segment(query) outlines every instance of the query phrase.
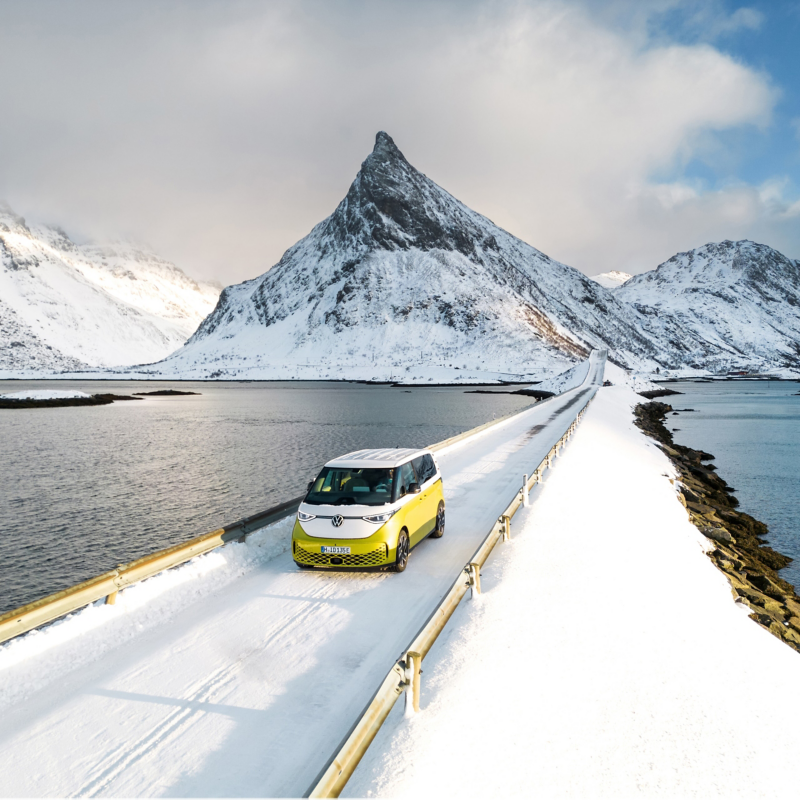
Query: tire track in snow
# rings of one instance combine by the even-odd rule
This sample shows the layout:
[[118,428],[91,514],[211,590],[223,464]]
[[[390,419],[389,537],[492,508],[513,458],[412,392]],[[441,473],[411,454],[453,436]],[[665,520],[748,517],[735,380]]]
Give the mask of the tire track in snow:
[[[172,711],[151,730],[127,747],[115,750],[94,769],[92,777],[70,796],[75,797],[96,797],[104,794],[104,790],[128,768],[145,757],[188,723],[192,717],[200,714],[203,709],[183,706]],[[229,666],[216,669],[206,680],[195,683],[188,697],[183,698],[183,703],[207,703],[215,692],[231,681],[233,677]]]
[[[262,641],[256,646],[250,648],[216,670],[205,680],[195,683],[184,696],[174,700],[179,707],[170,712],[145,734],[127,746],[120,746],[107,753],[105,757],[92,771],[87,781],[70,796],[75,797],[95,797],[113,794],[109,789],[125,771],[168,742],[170,738],[184,733],[203,718],[208,712],[203,706],[218,698],[219,692],[235,680],[241,668],[247,660],[268,650],[278,651],[283,655],[287,655],[302,633],[307,630],[310,618],[318,619],[320,605],[332,600],[331,607],[335,607],[335,600],[347,591],[343,584],[353,581],[353,575],[336,575],[337,580],[318,583],[304,596],[287,596],[287,601],[302,605],[293,614],[276,620],[264,630]],[[102,694],[115,697],[114,690]]]

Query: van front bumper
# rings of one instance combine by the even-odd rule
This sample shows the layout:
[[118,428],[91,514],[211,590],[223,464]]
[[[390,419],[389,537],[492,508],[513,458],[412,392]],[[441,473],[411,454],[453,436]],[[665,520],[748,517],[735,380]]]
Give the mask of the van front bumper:
[[[396,554],[395,550],[397,537],[390,529],[392,521],[379,527],[373,535],[363,539],[324,539],[309,536],[303,529],[300,523],[296,519],[292,535],[292,554],[296,563],[308,566],[337,569],[347,568],[366,569],[388,566],[395,562]],[[322,552],[322,547],[350,547],[350,554],[330,554]]]

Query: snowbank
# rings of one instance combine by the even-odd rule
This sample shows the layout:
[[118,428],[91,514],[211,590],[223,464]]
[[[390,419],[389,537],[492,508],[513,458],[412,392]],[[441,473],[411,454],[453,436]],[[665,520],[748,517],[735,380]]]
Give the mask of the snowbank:
[[0,645],[0,708],[18,701],[79,667],[97,659],[101,655],[142,632],[159,625],[199,599],[215,592],[235,579],[288,550],[294,520],[293,516],[251,533],[244,543],[231,543],[120,591],[114,605],[107,605],[101,600],[50,624]]
[[0,395],[0,399],[5,400],[42,400],[65,399],[90,398],[91,395],[80,391],[72,390],[28,390]]
[[514,518],[511,544],[499,546],[482,577],[484,593],[478,601],[465,601],[424,664],[421,714],[405,719],[400,702],[345,790],[348,796],[446,796],[473,797],[539,795],[546,797],[795,797],[800,780],[800,695],[800,656],[747,617],[747,610],[733,601],[728,583],[704,553],[710,545],[691,523],[671,482],[675,472],[669,460],[633,426],[631,407],[641,400],[624,382],[624,374],[608,365],[613,387],[603,388],[530,507]]
[[538,391],[551,392],[557,395],[573,389],[582,384],[588,373],[590,362],[586,360],[567,370],[553,377],[543,381],[532,388]]

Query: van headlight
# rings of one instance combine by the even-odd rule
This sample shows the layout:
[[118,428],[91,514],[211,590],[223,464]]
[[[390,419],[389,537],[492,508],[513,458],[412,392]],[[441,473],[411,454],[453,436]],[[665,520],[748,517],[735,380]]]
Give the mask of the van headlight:
[[298,511],[297,517],[299,521],[303,522],[312,520],[316,518],[316,515],[310,514],[303,511]]
[[388,521],[393,515],[396,511],[388,511],[377,514],[365,516],[362,519],[371,523],[378,524],[382,524]]

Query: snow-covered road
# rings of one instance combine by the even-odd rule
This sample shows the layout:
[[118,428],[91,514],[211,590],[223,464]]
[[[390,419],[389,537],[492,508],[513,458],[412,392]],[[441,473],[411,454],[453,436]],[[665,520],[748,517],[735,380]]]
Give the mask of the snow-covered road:
[[584,385],[549,400],[440,453],[448,515],[447,534],[440,540],[426,540],[412,554],[407,572],[400,574],[300,572],[287,553],[266,562],[213,593],[201,597],[159,626],[139,634],[3,709],[0,725],[0,790],[3,796],[301,796],[354,721],[390,667],[415,634],[520,486],[521,474],[532,471],[602,381],[603,361],[594,359]]
[[552,800],[710,799],[795,800],[800,790],[800,655],[751,619],[748,606],[733,601],[729,580],[705,554],[713,545],[691,522],[673,486],[676,470],[664,453],[634,425],[632,409],[641,399],[626,384],[626,377],[610,365],[607,371],[615,385],[600,392],[559,463],[536,493],[533,504],[516,515],[512,545],[499,547],[482,575],[481,602],[463,602],[425,660],[420,713],[406,718],[398,703],[342,794],[346,797],[546,798]]

